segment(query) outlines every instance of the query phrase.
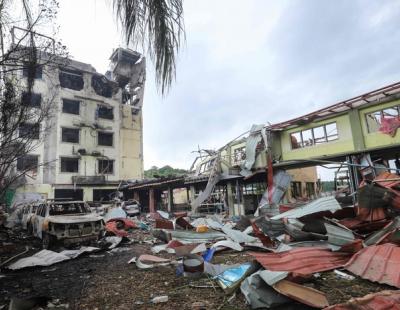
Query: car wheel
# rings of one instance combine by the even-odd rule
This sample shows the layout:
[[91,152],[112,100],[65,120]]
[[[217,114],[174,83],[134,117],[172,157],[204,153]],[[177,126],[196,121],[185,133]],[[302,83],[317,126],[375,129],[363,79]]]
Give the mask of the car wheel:
[[47,233],[42,233],[42,245],[43,249],[50,249],[53,244],[51,235],[50,235]]

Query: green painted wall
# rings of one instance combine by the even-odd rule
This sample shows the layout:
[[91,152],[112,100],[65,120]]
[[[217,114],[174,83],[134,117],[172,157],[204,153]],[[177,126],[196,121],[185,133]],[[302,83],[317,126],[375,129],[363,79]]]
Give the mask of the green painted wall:
[[[321,121],[313,122],[306,125],[283,131],[281,134],[282,160],[304,159],[324,156],[325,155],[329,155],[349,152],[353,151],[355,147],[353,141],[350,123],[350,119],[348,115],[343,115]],[[303,130],[334,122],[336,121],[339,138],[334,141],[313,146],[295,149],[292,149],[290,137],[291,133]]]
[[398,129],[397,134],[393,138],[389,135],[378,132],[369,133],[368,131],[366,119],[366,114],[379,110],[385,109],[400,104],[400,99],[395,101],[390,102],[383,104],[381,104],[359,110],[359,113],[361,122],[362,130],[364,137],[364,141],[366,149],[371,148],[382,147],[400,144],[400,134]]

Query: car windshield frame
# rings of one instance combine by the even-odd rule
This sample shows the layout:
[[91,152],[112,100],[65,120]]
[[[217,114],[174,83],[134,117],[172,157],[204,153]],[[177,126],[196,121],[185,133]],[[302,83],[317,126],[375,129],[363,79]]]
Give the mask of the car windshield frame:
[[91,213],[90,207],[89,209],[84,202],[70,202],[68,203],[51,203],[49,206],[49,215],[51,216],[64,215],[70,215],[87,214]]

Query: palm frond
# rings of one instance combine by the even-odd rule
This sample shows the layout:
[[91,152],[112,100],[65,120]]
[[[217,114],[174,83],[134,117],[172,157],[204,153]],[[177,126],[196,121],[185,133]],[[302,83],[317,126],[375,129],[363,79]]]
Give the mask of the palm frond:
[[156,75],[156,83],[164,96],[169,89],[172,82],[175,78],[176,70],[176,58],[181,46],[181,40],[184,39],[185,34],[183,16],[183,7],[182,0],[114,0],[113,5],[117,16],[122,24],[127,44],[132,44],[136,45],[140,44],[147,49],[151,59],[155,65]]

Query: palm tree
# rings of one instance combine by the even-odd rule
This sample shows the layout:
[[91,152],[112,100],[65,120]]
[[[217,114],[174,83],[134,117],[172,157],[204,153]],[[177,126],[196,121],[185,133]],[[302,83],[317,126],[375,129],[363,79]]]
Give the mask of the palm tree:
[[135,45],[140,44],[148,51],[149,55],[155,66],[156,74],[156,83],[164,96],[167,93],[175,77],[176,69],[176,58],[181,46],[181,40],[184,39],[185,34],[183,16],[183,7],[182,0],[113,0],[113,4],[114,10],[123,28],[126,43]]

